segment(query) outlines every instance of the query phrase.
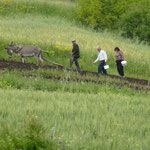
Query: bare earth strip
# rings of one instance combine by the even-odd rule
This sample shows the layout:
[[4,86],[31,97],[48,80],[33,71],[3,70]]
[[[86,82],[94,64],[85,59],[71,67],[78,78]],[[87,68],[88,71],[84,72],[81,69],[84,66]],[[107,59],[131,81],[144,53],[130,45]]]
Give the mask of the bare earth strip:
[[[70,71],[69,69],[61,67],[53,66],[48,65],[38,66],[32,63],[28,63],[24,64],[20,62],[13,61],[9,61],[2,59],[0,59],[0,70],[5,69],[14,70],[12,69],[25,70],[40,69],[38,68],[45,69],[56,69],[65,70],[63,69]],[[107,77],[118,79],[119,79],[130,82],[130,83],[139,85],[145,87],[147,88],[145,89],[150,89],[150,81],[148,80],[133,78],[128,77],[122,78],[118,76],[113,75],[109,75],[108,73]],[[81,71],[81,73],[79,74],[84,75],[91,74],[96,76],[98,74],[95,72],[85,71]],[[72,71],[76,72],[75,70]]]

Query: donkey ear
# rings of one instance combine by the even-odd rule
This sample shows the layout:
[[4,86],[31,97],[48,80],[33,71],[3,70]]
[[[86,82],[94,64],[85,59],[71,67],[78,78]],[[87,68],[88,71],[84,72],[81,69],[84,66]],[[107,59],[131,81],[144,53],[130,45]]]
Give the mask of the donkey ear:
[[13,46],[13,40],[10,45],[7,46]]

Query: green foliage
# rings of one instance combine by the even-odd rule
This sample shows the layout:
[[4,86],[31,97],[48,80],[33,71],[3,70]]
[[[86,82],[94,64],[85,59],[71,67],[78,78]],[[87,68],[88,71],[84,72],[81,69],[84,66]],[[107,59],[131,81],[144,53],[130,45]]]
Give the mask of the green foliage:
[[78,13],[78,17],[83,23],[87,24],[96,29],[101,28],[114,28],[115,25],[116,27],[116,23],[121,14],[123,14],[129,6],[129,4],[133,2],[133,0],[124,1],[120,0],[100,0],[78,0],[78,4],[79,8]]
[[[2,76],[0,78],[0,88],[8,89],[13,87],[17,89],[19,89],[24,86],[24,83],[22,82],[18,82],[18,80],[17,78],[18,78],[21,77],[19,72],[15,71],[11,72],[7,72],[6,74],[2,74]],[[16,79],[16,75],[14,74],[17,74],[17,77]]]
[[144,2],[146,1],[142,1],[139,4],[129,9],[126,13],[122,15],[120,23],[120,28],[122,29],[124,37],[125,36],[131,38],[138,37],[140,41],[146,41],[150,43],[150,1]]
[[120,29],[123,31],[123,35],[130,38],[138,37],[140,41],[146,41],[150,43],[150,14],[150,1],[146,0],[124,0],[126,1],[118,0],[78,0],[78,17],[81,22],[90,26],[95,29]]
[[59,146],[58,146],[57,142],[53,140],[49,137],[47,137],[46,131],[43,126],[43,125],[36,116],[32,116],[25,121],[24,125],[21,126],[19,130],[14,129],[14,128],[6,123],[3,123],[1,120],[0,133],[0,149],[3,150],[55,150],[61,147]]
[[[85,1],[80,0],[78,1],[79,5],[78,14],[78,18],[85,24],[87,24],[93,27],[97,27],[98,21],[101,20],[102,16],[101,18],[101,11],[98,10],[101,10],[101,6],[99,0],[83,0]],[[95,9],[98,8],[100,9]]]

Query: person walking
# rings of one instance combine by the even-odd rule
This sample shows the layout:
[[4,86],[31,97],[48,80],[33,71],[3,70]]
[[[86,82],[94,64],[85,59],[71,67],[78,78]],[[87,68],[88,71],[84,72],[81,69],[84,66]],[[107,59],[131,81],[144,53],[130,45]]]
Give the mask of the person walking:
[[124,55],[122,51],[117,47],[113,50],[116,52],[116,64],[118,72],[121,77],[124,77],[124,69],[121,63],[124,59]]
[[107,55],[105,51],[100,48],[102,47],[98,46],[97,48],[98,54],[99,52],[97,59],[92,63],[95,64],[99,61],[100,61],[99,65],[98,66],[98,75],[102,74],[100,73],[103,72],[104,76],[105,74],[106,76],[107,72],[104,68],[105,63],[106,65],[107,59]]
[[70,59],[70,67],[72,70],[72,66],[75,61],[75,64],[77,68],[78,72],[80,72],[80,67],[78,61],[79,56],[80,58],[80,52],[78,44],[76,44],[76,40],[72,40],[73,47],[72,52],[72,56],[74,57]]

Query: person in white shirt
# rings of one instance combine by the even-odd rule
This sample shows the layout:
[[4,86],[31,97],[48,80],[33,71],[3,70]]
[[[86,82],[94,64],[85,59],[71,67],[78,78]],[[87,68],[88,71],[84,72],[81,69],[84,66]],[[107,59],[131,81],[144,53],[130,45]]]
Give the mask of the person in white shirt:
[[100,45],[99,47],[98,45],[97,50],[99,53],[97,59],[92,63],[95,64],[99,61],[100,61],[100,64],[98,66],[98,74],[100,75],[102,71],[103,71],[103,72],[106,76],[107,72],[104,68],[105,63],[106,65],[107,59],[107,55],[105,51],[101,49]]

